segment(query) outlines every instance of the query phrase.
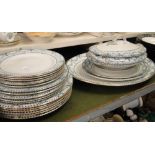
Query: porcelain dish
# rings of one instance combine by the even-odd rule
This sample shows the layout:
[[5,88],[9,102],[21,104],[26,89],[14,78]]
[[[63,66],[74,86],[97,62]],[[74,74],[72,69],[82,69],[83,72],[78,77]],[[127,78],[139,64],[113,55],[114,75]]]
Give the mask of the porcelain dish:
[[90,52],[87,53],[87,58],[95,64],[102,67],[113,68],[121,69],[125,68],[123,69],[128,68],[134,66],[142,62],[146,59],[147,55],[145,54],[138,57],[124,58],[123,57],[119,58],[115,57],[117,58],[112,57],[114,58],[110,57],[112,58],[107,57],[97,56],[94,54]]
[[127,86],[136,84],[144,82],[150,79],[155,73],[155,65],[151,60],[147,58],[144,62],[147,67],[147,69],[144,74],[142,74],[139,78],[130,80],[130,78],[127,80],[126,78],[124,82],[122,78],[122,81],[112,81],[107,79],[109,78],[105,78],[97,76],[92,76],[94,75],[89,73],[83,68],[83,64],[86,59],[87,59],[86,54],[86,53],[82,54],[81,54],[72,58],[67,62],[67,66],[68,66],[70,72],[74,77],[75,78],[81,81],[92,84],[106,86]]
[[55,32],[24,32],[24,33],[31,41],[36,42],[43,43],[46,42],[44,43],[49,42],[56,36],[57,33]]
[[0,47],[4,47],[17,45],[18,44],[22,42],[22,40],[21,36],[20,36],[17,34],[13,41],[8,41],[10,42],[0,40]]
[[50,73],[55,72],[61,68],[64,65],[65,61],[63,57],[59,54],[55,52],[47,50],[31,49],[26,50],[25,48],[25,50],[21,50],[10,52],[0,55],[0,77],[5,77],[22,78],[32,78],[32,77],[36,78]]
[[68,70],[67,66],[65,65],[65,61],[63,56],[55,52],[47,50],[35,49],[31,50],[29,49],[27,50],[20,50],[7,53],[0,56],[0,113],[1,117],[12,119],[25,119],[37,117],[47,114],[54,111],[64,105],[69,98],[71,94],[72,90],[72,77]]
[[141,39],[143,40],[142,41],[155,45],[155,37],[145,37]]
[[89,48],[89,52],[90,51],[96,55],[100,55],[106,57],[110,57],[114,58],[119,57],[124,57],[122,58],[127,57],[127,58],[130,57],[137,57],[146,53],[146,48],[141,44],[134,44],[127,41],[121,40],[117,40],[115,41],[111,41],[94,45]]
[[141,34],[137,36],[136,41],[137,43],[141,43],[142,44],[146,47],[147,51],[148,57],[155,62],[155,51],[154,53],[155,49],[155,43],[154,42],[155,38],[154,40],[155,36],[155,33],[143,33],[145,34]]
[[144,74],[147,68],[147,67],[144,62],[137,65],[133,67],[128,68],[123,70],[124,69],[120,70],[112,70],[105,68],[101,68],[98,66],[94,64],[90,61],[87,58],[83,63],[83,68],[88,72],[96,76],[102,77],[110,79],[118,79],[116,80],[120,79],[120,81],[125,79],[138,78],[142,76],[142,74]]

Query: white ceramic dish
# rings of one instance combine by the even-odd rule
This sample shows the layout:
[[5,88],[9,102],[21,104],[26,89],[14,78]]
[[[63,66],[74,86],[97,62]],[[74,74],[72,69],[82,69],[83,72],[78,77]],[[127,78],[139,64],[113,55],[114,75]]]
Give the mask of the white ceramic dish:
[[83,62],[87,59],[85,52],[84,54],[79,55],[72,58],[67,62],[67,65],[71,74],[77,79],[84,82],[97,85],[114,86],[127,86],[136,84],[141,83],[150,79],[155,73],[155,65],[150,59],[146,59],[145,62],[148,69],[142,77],[138,79],[129,81],[115,82],[106,80],[103,78],[101,78],[93,76],[86,71],[82,66]]
[[147,57],[147,55],[145,54],[138,57],[124,58],[120,57],[122,58],[110,58],[101,56],[97,56],[94,54],[90,52],[89,52],[86,54],[88,59],[95,64],[99,66],[105,67],[108,68],[123,69],[131,67],[136,65],[144,61]]
[[31,50],[20,50],[0,55],[0,76],[9,77],[18,77],[20,78],[25,77],[23,78],[30,77],[35,77],[46,74],[54,72],[63,66],[65,62],[64,57],[59,54],[55,52],[47,50],[44,50],[35,49]]
[[8,85],[2,85],[1,83],[0,91],[5,92],[20,93],[35,92],[43,90],[52,88],[62,84],[66,79],[66,78],[68,75],[68,71],[67,66],[63,74],[60,78],[55,81],[51,81],[53,82],[49,81],[49,82],[44,84],[44,85],[36,87],[29,85],[32,86],[28,88],[23,86],[16,86],[12,87]]
[[155,37],[144,37],[143,36],[142,41],[155,45]]
[[3,42],[13,42],[14,41],[17,34],[17,32],[0,32],[0,40]]
[[89,48],[89,52],[90,51],[96,55],[100,55],[102,56],[115,58],[118,57],[136,57],[141,55],[146,54],[146,49],[143,45],[139,44],[134,44],[127,41],[119,40],[115,41],[112,41],[104,43],[99,43],[101,44],[94,45]]
[[16,35],[13,41],[8,42],[0,40],[0,47],[4,47],[13,46],[18,44],[23,41],[22,40],[21,36],[17,35]]
[[145,66],[145,63],[142,63],[138,65],[137,66],[122,70],[112,70],[104,68],[100,68],[100,67],[95,65],[87,59],[83,62],[83,68],[89,73],[93,75],[101,77],[106,78],[110,81],[121,81],[137,79],[141,77],[146,71],[147,70],[147,66]]
[[56,110],[65,104],[66,102],[69,98],[71,94],[73,81],[71,74],[70,76],[69,74],[68,79],[67,81],[66,81],[64,86],[61,91],[56,94],[52,97],[48,99],[41,101],[36,102],[31,104],[21,104],[13,103],[13,102],[9,104],[5,102],[0,101],[0,113],[2,117],[12,119],[27,119],[32,118],[39,117],[52,112]]
[[59,99],[53,103],[53,102],[50,103],[45,105],[44,107],[38,106],[37,106],[32,109],[33,108],[28,109],[26,108],[22,109],[22,112],[21,109],[19,110],[14,111],[11,109],[6,110],[4,109],[0,111],[0,116],[5,118],[12,119],[27,119],[39,117],[46,115],[55,111],[64,105],[69,99],[71,95],[72,90],[69,90],[66,94],[66,95]]

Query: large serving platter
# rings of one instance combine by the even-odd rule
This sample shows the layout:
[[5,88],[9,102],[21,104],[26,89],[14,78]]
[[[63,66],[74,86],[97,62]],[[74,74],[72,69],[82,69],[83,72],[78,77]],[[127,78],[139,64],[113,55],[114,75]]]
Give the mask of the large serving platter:
[[155,65],[150,59],[146,59],[144,63],[146,63],[146,65],[148,69],[145,73],[144,75],[139,78],[134,80],[123,81],[108,81],[108,79],[103,78],[95,76],[93,76],[84,69],[82,65],[83,63],[87,58],[85,53],[80,55],[79,55],[72,58],[67,62],[67,66],[69,67],[70,72],[74,77],[75,78],[81,81],[88,83],[97,85],[114,86],[125,86],[132,85],[136,84],[141,83],[150,79],[155,73]]
[[58,70],[64,65],[65,61],[63,57],[59,54],[55,52],[47,50],[31,49],[27,49],[29,50],[22,50],[11,52],[5,53],[7,54],[0,55],[0,77],[18,79],[34,78],[38,78],[38,77],[47,75],[57,71]]
[[128,68],[123,70],[112,70],[105,68],[101,68],[98,66],[97,66],[87,59],[83,62],[83,68],[89,73],[93,75],[101,77],[106,78],[110,81],[112,80],[112,81],[116,80],[115,81],[129,80],[129,79],[131,80],[139,78],[144,74],[147,68],[148,67],[144,64],[146,63],[141,63],[133,67]]
[[46,114],[50,113],[56,110],[66,103],[66,102],[69,98],[71,94],[72,88],[72,84],[73,82],[72,77],[69,73],[67,80],[64,85],[62,90],[53,96],[48,99],[29,104],[17,104],[14,102],[7,104],[9,103],[3,102],[1,100],[0,104],[1,112],[0,110],[0,115],[3,117],[11,119],[25,119],[37,117],[42,116]]

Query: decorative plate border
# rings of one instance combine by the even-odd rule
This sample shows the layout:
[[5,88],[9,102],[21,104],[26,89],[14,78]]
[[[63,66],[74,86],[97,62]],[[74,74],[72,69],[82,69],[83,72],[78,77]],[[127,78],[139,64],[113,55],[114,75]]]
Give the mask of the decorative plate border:
[[107,44],[111,42],[113,41],[111,41],[109,42],[103,43],[96,45],[91,46],[89,49],[89,51],[90,51],[95,54],[100,55],[107,57],[113,57],[111,58],[122,57],[136,57],[142,55],[146,53],[146,48],[141,44],[137,44],[137,48],[135,50],[131,50],[119,51],[120,50],[116,51],[110,51],[102,50],[98,49],[98,46],[101,46],[103,44]]
[[63,56],[58,53],[57,53],[53,51],[48,50],[34,49],[22,49],[24,50],[19,50],[11,52],[8,52],[4,54],[0,55],[0,64],[5,60],[10,57],[22,54],[33,53],[37,53],[49,55],[55,58],[56,60],[56,65],[53,66],[49,69],[43,72],[32,74],[23,75],[21,74],[15,74],[4,71],[1,67],[0,65],[0,76],[19,77],[36,77],[46,74],[51,73],[57,70],[62,67],[65,63],[65,60]]

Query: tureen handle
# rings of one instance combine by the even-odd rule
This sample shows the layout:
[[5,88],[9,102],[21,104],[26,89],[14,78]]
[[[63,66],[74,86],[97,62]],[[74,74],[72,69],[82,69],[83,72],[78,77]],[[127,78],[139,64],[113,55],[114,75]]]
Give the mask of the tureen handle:
[[121,37],[120,36],[119,34],[115,34],[114,36],[113,34],[112,40],[113,44],[117,44],[117,40]]
[[127,42],[127,40],[126,36],[123,36],[123,41],[126,42]]
[[102,38],[109,37],[107,38],[111,37],[111,33],[110,32],[105,35],[105,33],[103,33],[98,37],[101,39],[98,43],[98,44],[102,44],[104,39]]

